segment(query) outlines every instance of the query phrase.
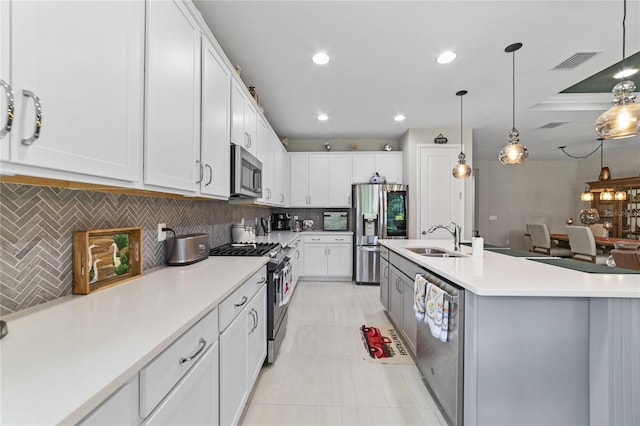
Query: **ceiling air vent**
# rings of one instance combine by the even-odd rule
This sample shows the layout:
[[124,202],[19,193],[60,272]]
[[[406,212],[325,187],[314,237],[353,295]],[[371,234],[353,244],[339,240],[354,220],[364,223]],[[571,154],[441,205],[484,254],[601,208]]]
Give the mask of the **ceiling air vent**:
[[549,129],[557,127],[565,124],[569,122],[550,122],[540,127],[540,129]]
[[600,52],[595,52],[580,52],[576,53],[558,65],[552,69],[572,69],[580,65],[593,57]]

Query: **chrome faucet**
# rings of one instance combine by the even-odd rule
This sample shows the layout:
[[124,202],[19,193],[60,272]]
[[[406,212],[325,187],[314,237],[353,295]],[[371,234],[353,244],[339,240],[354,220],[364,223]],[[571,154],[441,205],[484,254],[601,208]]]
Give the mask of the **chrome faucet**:
[[441,228],[449,231],[454,239],[454,251],[460,251],[460,243],[461,227],[454,222],[449,223],[453,226],[437,225],[433,226],[428,229],[427,233],[432,233],[436,230]]

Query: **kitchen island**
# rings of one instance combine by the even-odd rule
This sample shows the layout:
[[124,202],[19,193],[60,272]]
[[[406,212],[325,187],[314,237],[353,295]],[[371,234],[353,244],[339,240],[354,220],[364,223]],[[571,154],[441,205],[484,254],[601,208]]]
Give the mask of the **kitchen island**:
[[[462,367],[463,380],[460,424],[541,424],[574,425],[639,424],[640,416],[635,398],[640,389],[640,274],[589,274],[532,261],[524,257],[512,257],[496,251],[485,250],[482,257],[473,257],[471,247],[461,246],[461,257],[427,257],[406,249],[417,247],[436,247],[454,252],[451,240],[382,240],[380,244],[390,250],[389,261],[391,265],[409,263],[463,289],[465,304],[461,313],[463,334]],[[423,375],[439,374],[437,369],[422,371]],[[422,354],[419,339],[416,352]]]

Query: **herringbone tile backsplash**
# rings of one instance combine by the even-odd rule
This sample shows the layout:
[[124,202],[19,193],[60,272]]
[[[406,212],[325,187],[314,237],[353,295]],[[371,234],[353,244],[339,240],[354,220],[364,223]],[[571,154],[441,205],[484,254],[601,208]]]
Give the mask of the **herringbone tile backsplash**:
[[72,233],[76,230],[84,230],[138,226],[142,227],[143,237],[143,273],[164,265],[165,251],[163,242],[157,242],[157,223],[165,223],[179,234],[204,232],[210,234],[212,247],[229,242],[231,224],[242,218],[250,219],[270,215],[270,210],[266,208],[233,205],[223,201],[198,201],[115,194],[24,185],[0,183],[0,315],[15,312],[71,293],[73,277],[72,270]]

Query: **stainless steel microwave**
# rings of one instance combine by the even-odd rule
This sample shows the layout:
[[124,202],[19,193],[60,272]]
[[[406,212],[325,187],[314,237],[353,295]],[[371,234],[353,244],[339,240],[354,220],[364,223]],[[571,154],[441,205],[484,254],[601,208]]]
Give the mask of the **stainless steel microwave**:
[[250,153],[240,145],[231,144],[231,184],[230,193],[231,197],[240,198],[262,198],[262,163]]

